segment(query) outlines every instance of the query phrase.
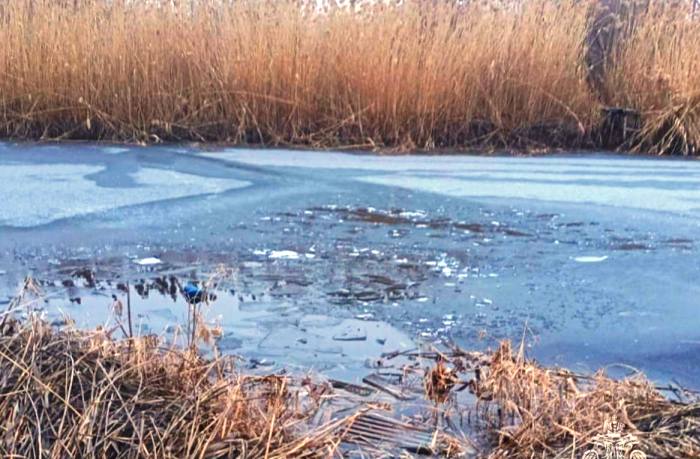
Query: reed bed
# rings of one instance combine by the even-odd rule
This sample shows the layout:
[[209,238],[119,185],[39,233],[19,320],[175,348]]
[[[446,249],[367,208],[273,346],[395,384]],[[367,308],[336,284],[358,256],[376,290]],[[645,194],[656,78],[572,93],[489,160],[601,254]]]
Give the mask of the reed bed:
[[637,0],[624,18],[625,24],[620,26],[625,45],[616,50],[615,65],[611,65],[603,93],[603,102],[611,106],[631,108],[642,114],[640,127],[628,140],[627,145],[634,151],[646,151],[658,154],[673,152],[686,155],[699,154],[700,124],[700,24],[700,3],[694,2],[690,7],[684,2],[642,2]]
[[[538,458],[605,457],[605,450],[598,456],[583,456],[589,450],[596,435],[606,434],[605,428],[614,418],[624,429],[624,434],[633,434],[639,441],[638,449],[651,458],[667,459],[700,457],[700,401],[694,394],[685,394],[680,401],[671,401],[641,375],[622,380],[613,380],[600,373],[592,377],[580,376],[565,370],[547,369],[525,359],[523,351],[514,353],[509,342],[504,342],[492,356],[487,375],[479,386],[479,398],[494,404],[491,431],[496,447],[488,454],[491,459],[510,458]],[[611,455],[607,457],[644,458],[627,449],[622,456]]]
[[567,148],[600,146],[601,107],[617,104],[638,113],[642,121],[633,135],[617,145],[643,152],[693,154],[700,138],[698,115],[700,26],[692,14],[692,2],[680,1],[672,8],[654,0],[635,18],[635,27],[605,74],[606,97],[590,84],[586,62],[587,34],[598,2],[591,0],[407,1],[325,3],[290,0],[199,0],[195,1],[135,0],[2,0],[0,12],[0,136],[22,139],[98,139],[149,143],[163,141],[218,141],[238,144],[287,145],[323,148],[365,148],[401,150],[455,148]]
[[[4,457],[217,458],[231,457],[282,458],[343,457],[358,440],[354,435],[368,436],[362,426],[372,419],[362,417],[371,410],[392,408],[357,397],[356,408],[324,422],[323,401],[335,396],[329,385],[306,378],[296,380],[286,375],[255,376],[243,374],[226,358],[203,359],[193,348],[163,347],[163,343],[152,337],[113,339],[109,330],[78,330],[68,326],[59,330],[32,316],[27,320],[7,319],[0,326],[0,455]],[[487,355],[459,352],[454,359],[439,352],[437,363],[425,375],[425,398],[447,415],[457,410],[457,419],[471,412],[473,441],[444,431],[432,435],[431,451],[440,456],[505,458],[580,457],[604,431],[606,423],[613,416],[638,439],[639,449],[654,458],[698,457],[700,453],[700,401],[690,392],[684,400],[673,402],[642,377],[617,381],[600,374],[585,377],[564,370],[544,368],[513,352],[507,341],[494,353]],[[451,401],[466,387],[470,387],[479,401],[476,408]],[[387,444],[369,445],[364,452],[369,457],[391,457]],[[463,362],[468,355],[477,355],[479,371],[473,373]],[[412,433],[412,427],[394,420],[393,425]],[[460,378],[476,373],[476,378],[465,382]],[[357,433],[352,429],[356,422],[361,424]],[[393,409],[401,411],[400,401]]]
[[161,347],[156,339],[146,337],[116,341],[105,330],[81,331],[70,329],[59,331],[35,319],[20,323],[13,320],[3,321],[0,337],[0,456],[24,458],[63,457],[135,458],[140,457],[178,458],[260,457],[273,458],[300,457],[331,457],[337,448],[339,431],[352,417],[310,429],[309,417],[315,414],[317,405],[309,387],[291,386],[287,377],[277,375],[263,376],[244,375],[236,371],[226,359],[205,360],[193,351]]

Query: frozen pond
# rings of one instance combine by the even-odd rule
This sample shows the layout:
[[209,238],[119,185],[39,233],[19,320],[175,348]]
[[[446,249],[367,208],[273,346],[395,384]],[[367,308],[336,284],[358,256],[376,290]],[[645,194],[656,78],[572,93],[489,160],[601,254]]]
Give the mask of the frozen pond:
[[368,366],[382,353],[448,339],[468,348],[494,347],[501,338],[520,339],[525,332],[530,354],[544,362],[588,372],[607,365],[612,374],[623,374],[628,364],[663,382],[672,379],[697,388],[700,377],[700,264],[697,235],[700,228],[700,162],[601,156],[559,156],[543,158],[491,158],[460,156],[424,156],[396,157],[266,150],[189,149],[178,147],[127,147],[83,145],[0,145],[0,308],[28,273],[41,280],[48,297],[42,308],[57,324],[65,313],[83,326],[108,322],[111,294],[124,295],[123,282],[130,281],[137,325],[141,332],[165,333],[185,320],[185,306],[172,283],[204,279],[221,264],[232,268],[235,274],[220,291],[207,314],[223,330],[219,348],[247,357],[249,366],[296,365],[347,377]]

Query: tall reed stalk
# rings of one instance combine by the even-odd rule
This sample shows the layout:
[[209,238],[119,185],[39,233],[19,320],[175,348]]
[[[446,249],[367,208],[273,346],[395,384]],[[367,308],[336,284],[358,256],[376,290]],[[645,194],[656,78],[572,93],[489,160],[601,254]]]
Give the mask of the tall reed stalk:
[[[87,138],[146,142],[189,140],[323,147],[358,147],[424,149],[447,147],[567,147],[596,146],[595,135],[603,103],[587,83],[584,53],[592,0],[432,1],[410,0],[348,6],[289,0],[205,0],[183,2],[155,0],[3,0],[0,11],[0,135],[22,138]],[[665,152],[656,125],[662,112],[680,113],[687,126],[684,134],[698,143],[697,99],[700,28],[692,18],[690,1],[682,1],[675,10],[659,0],[649,0],[652,5],[621,52],[622,58],[608,76],[614,101],[644,114],[652,144]]]

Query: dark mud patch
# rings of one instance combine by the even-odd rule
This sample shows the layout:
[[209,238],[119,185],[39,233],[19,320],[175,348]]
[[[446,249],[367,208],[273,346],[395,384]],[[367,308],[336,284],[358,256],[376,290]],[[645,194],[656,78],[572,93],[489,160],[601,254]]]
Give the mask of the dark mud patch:
[[642,251],[653,250],[652,246],[643,243],[631,242],[627,242],[612,246],[613,250],[622,251]]
[[[495,234],[499,233],[510,236],[521,237],[533,237],[534,235],[522,230],[505,226],[499,222],[492,221],[487,224],[476,222],[469,222],[442,217],[431,217],[426,211],[420,210],[393,209],[385,210],[373,208],[360,208],[328,206],[324,207],[317,207],[307,210],[313,212],[337,215],[343,221],[358,221],[378,225],[401,226],[410,226],[420,229],[446,230],[448,232],[453,232],[457,230],[468,233],[481,234]],[[393,237],[399,237],[406,234],[394,229],[389,234]]]
[[645,251],[655,250],[655,243],[649,236],[627,237],[612,235],[609,237],[611,250],[624,252]]
[[681,238],[674,238],[663,241],[663,244],[669,247],[677,249],[686,250],[690,251],[694,249],[695,245],[695,241],[689,239]]

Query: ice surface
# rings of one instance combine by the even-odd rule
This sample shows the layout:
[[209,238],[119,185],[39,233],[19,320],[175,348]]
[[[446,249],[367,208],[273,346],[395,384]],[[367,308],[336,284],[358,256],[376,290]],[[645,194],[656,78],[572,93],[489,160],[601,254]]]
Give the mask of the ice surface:
[[[238,269],[243,281],[254,280],[249,292],[238,286],[230,301],[241,301],[240,308],[220,300],[211,312],[220,318],[229,348],[246,355],[283,362],[347,364],[335,355],[386,341],[385,350],[400,348],[400,341],[367,328],[367,341],[336,342],[302,320],[310,313],[319,313],[319,329],[351,317],[386,321],[410,338],[423,335],[429,341],[447,334],[465,349],[489,345],[503,338],[521,339],[525,324],[538,338],[531,355],[546,364],[562,365],[585,371],[619,361],[647,371],[651,377],[674,377],[688,386],[699,380],[697,311],[700,208],[700,162],[595,155],[522,158],[455,156],[379,156],[243,149],[212,153],[174,145],[144,148],[95,145],[0,145],[0,224],[22,228],[0,228],[1,305],[13,293],[28,271],[41,276],[46,266],[72,268],[75,260],[86,260],[89,266],[108,264],[120,276],[125,269],[146,276],[202,263],[203,274],[220,262]],[[344,292],[373,276],[387,274],[394,282],[412,285],[408,297],[361,301],[352,307],[328,305],[331,292]],[[71,303],[68,295],[55,301],[74,316],[102,319],[110,299],[99,293],[94,303]],[[142,321],[155,331],[167,304],[152,297],[133,302],[147,317]],[[158,255],[164,264],[141,268],[132,261]],[[352,208],[380,217],[375,223],[352,217]],[[185,308],[174,312],[180,323],[187,318]],[[47,277],[61,290],[64,277]],[[264,351],[257,345],[263,340],[272,347]],[[372,284],[369,294],[385,288]],[[264,278],[270,290],[260,289]],[[384,350],[372,346],[370,354]]]
[[589,156],[529,158],[457,156],[417,156],[405,157],[357,155],[329,152],[281,151],[273,150],[265,151],[241,149],[203,155],[212,158],[258,166],[297,167],[354,171],[374,171],[371,175],[356,175],[354,179],[367,183],[433,193],[445,196],[469,198],[502,198],[578,204],[588,204],[645,210],[700,214],[700,162]]
[[[565,203],[590,204],[658,211],[668,211],[681,213],[700,212],[700,183],[691,188],[682,190],[648,187],[629,187],[622,184],[610,185],[576,183],[577,177],[572,175],[570,183],[550,182],[529,182],[526,178],[505,183],[486,177],[480,180],[468,180],[449,177],[426,177],[402,174],[394,175],[366,176],[360,179],[365,182],[382,185],[399,187],[457,197],[486,197],[527,199]],[[613,180],[621,180],[618,176]]]
[[285,150],[241,149],[226,149],[219,152],[207,152],[200,155],[211,158],[260,166],[295,167],[330,169],[348,169],[382,171],[463,172],[510,172],[515,173],[545,171],[549,172],[564,171],[575,171],[579,173],[616,172],[623,168],[629,172],[650,174],[656,177],[663,173],[692,172],[700,175],[700,162],[659,160],[646,158],[612,157],[604,155],[531,157],[499,157],[456,155],[424,155],[402,156]]
[[150,266],[160,264],[163,262],[158,258],[154,257],[148,257],[141,259],[135,260],[135,263],[142,266]]
[[5,204],[0,207],[0,226],[28,227],[49,223],[56,220],[110,210],[121,207],[212,193],[219,193],[229,190],[248,186],[249,182],[232,179],[206,178],[169,170],[150,168],[141,168],[130,175],[137,186],[131,187],[104,187],[98,185],[87,176],[105,171],[103,167],[87,165],[43,164],[29,165],[7,164],[0,167],[0,195],[4,199],[12,199],[11,205]]

